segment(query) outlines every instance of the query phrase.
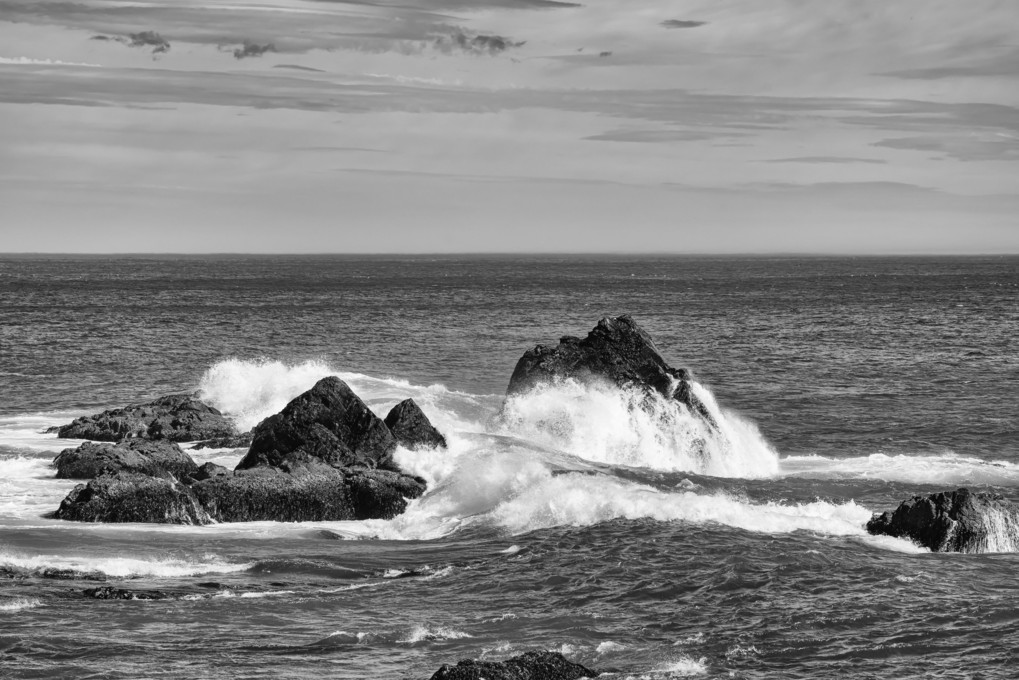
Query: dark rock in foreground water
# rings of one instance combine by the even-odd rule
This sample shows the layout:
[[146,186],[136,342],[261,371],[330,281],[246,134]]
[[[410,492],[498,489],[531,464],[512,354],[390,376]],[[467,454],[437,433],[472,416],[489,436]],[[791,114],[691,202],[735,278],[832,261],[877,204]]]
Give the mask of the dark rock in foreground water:
[[58,472],[55,477],[65,479],[90,479],[105,474],[114,474],[118,472],[133,472],[158,476],[165,472],[180,478],[198,471],[198,466],[175,442],[132,439],[113,444],[86,442],[75,449],[65,449],[53,460]]
[[379,467],[391,467],[396,441],[386,426],[342,380],[332,376],[319,380],[313,388],[295,398],[279,413],[264,420],[252,430],[253,440],[248,453],[237,465],[238,470],[262,466],[284,468],[291,465],[317,461],[336,467],[354,466]]
[[166,395],[148,403],[129,406],[79,418],[57,430],[58,437],[114,442],[133,437],[152,439],[164,439],[176,442],[189,442],[236,435],[235,427],[220,412],[187,394]]
[[384,420],[385,424],[394,436],[398,444],[408,448],[427,447],[437,447],[446,448],[447,444],[444,436],[434,427],[426,416],[412,399],[406,399],[392,408]]
[[705,406],[692,392],[690,373],[685,369],[674,369],[662,358],[650,336],[628,315],[601,319],[585,339],[565,335],[556,347],[539,345],[525,353],[518,362],[511,377],[507,392],[511,395],[526,391],[538,385],[568,378],[583,380],[594,378],[605,379],[621,387],[655,392],[668,399],[675,399],[714,426],[714,421]]
[[581,678],[595,678],[598,673],[579,664],[570,662],[560,653],[543,651],[531,652],[500,662],[491,662],[471,660],[461,661],[455,665],[444,665],[432,676],[430,680],[577,680]]
[[866,526],[870,534],[908,538],[934,552],[952,552],[975,553],[1019,550],[1019,507],[996,494],[973,492],[962,488],[955,491],[938,493],[925,496],[915,496],[901,503],[896,510],[872,518]]
[[180,483],[170,475],[159,477],[135,473],[120,473],[113,475],[103,475],[75,487],[62,502],[55,514],[56,519],[92,522],[135,522],[198,525],[211,523],[211,519],[189,488]]
[[251,431],[231,436],[221,437],[200,441],[192,447],[195,450],[200,450],[208,448],[248,448],[251,444],[253,435]]

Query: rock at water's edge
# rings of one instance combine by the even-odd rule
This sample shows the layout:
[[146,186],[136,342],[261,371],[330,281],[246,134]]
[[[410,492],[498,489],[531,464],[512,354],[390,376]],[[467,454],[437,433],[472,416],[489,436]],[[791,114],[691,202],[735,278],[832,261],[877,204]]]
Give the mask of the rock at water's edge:
[[509,395],[524,392],[538,385],[568,378],[583,380],[593,377],[606,379],[621,387],[653,391],[669,399],[675,399],[714,426],[714,420],[704,405],[692,392],[690,373],[685,369],[674,369],[662,358],[650,336],[627,314],[613,318],[607,317],[600,320],[595,328],[583,339],[571,336],[564,336],[557,347],[539,345],[526,352],[518,362],[511,377],[507,391]]
[[391,432],[398,444],[407,448],[428,447],[435,447],[446,448],[447,444],[445,437],[435,428],[413,399],[406,399],[392,408],[383,421]]
[[236,430],[220,411],[203,403],[189,394],[175,394],[161,397],[149,403],[133,405],[75,419],[72,423],[59,427],[56,435],[61,438],[73,438],[114,442],[129,438],[165,439],[176,442],[189,442],[236,435]]
[[91,479],[104,474],[114,474],[118,472],[132,472],[158,476],[168,473],[178,478],[183,478],[196,472],[198,468],[194,461],[173,442],[156,440],[130,439],[115,444],[86,442],[75,449],[65,449],[52,462],[57,469],[56,477],[63,479]]
[[425,487],[423,481],[397,472],[356,467],[339,469],[317,463],[288,472],[266,467],[236,471],[232,474],[215,476],[194,483],[189,487],[196,499],[214,520],[222,522],[257,521],[283,521],[287,522],[391,519],[406,510],[407,498],[416,498],[423,494]]
[[[870,534],[907,538],[935,552],[951,552],[974,553],[1010,549],[998,544],[1005,538],[1014,544],[1019,543],[1019,507],[996,494],[971,492],[964,487],[954,491],[937,493],[924,496],[915,496],[903,502],[893,511],[874,516],[867,524],[867,530]],[[1011,538],[998,535],[1003,531],[1012,533]]]
[[168,523],[190,525],[202,525],[210,523],[212,519],[189,489],[169,475],[158,477],[135,473],[119,473],[114,475],[103,475],[75,487],[62,502],[54,516],[58,519],[92,522],[114,522]]
[[500,662],[492,662],[472,660],[464,660],[454,665],[444,665],[432,676],[430,680],[578,680],[582,678],[595,678],[598,673],[581,665],[569,661],[561,654],[556,652],[542,651],[528,653]]
[[101,600],[158,600],[167,599],[172,596],[162,591],[156,590],[133,590],[122,589],[111,586],[96,587],[98,588],[86,589],[82,591],[85,598]]
[[312,462],[321,462],[335,467],[362,466],[371,468],[392,466],[392,453],[396,446],[396,441],[386,426],[343,381],[333,375],[322,379],[311,389],[295,398],[279,413],[264,420],[253,429],[253,440],[249,451],[235,469],[241,470],[264,466],[281,468]]

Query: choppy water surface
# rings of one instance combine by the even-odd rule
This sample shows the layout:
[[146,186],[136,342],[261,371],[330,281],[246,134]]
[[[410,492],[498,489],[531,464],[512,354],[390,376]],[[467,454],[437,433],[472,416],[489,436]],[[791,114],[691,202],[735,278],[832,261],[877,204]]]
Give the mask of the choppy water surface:
[[[935,555],[900,540],[867,536],[865,521],[914,493],[968,486],[1019,498],[1019,352],[1019,259],[522,258],[240,257],[6,257],[0,261],[0,663],[9,677],[200,678],[421,678],[462,657],[499,659],[534,648],[554,649],[614,677],[728,677],[761,678],[1014,677],[1019,637],[1019,554]],[[379,413],[411,395],[451,441],[448,452],[398,452],[400,464],[430,481],[429,492],[397,520],[311,524],[252,523],[194,528],[142,525],[85,525],[47,519],[75,482],[53,479],[52,456],[75,443],[41,431],[91,411],[192,389],[247,428],[329,373],[340,375]],[[724,433],[709,441],[683,413],[635,414],[620,391],[568,384],[503,401],[505,387],[519,354],[535,344],[586,333],[601,316],[630,313],[652,334],[666,359],[691,368]],[[170,600],[92,602],[81,591],[99,585],[165,591]],[[206,449],[194,457],[232,466],[244,452]]]

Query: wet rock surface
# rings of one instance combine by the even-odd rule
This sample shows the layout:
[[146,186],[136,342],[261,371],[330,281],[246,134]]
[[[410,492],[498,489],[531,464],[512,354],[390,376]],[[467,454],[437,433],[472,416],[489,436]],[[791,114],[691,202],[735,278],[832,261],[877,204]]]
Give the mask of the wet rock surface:
[[397,442],[386,426],[341,379],[331,376],[318,381],[314,387],[291,401],[281,412],[262,421],[252,430],[253,438],[249,451],[237,465],[238,470],[269,466],[278,468],[315,461],[337,467],[356,466],[375,467],[388,467],[392,465],[392,454]]
[[595,678],[598,673],[579,664],[570,662],[561,653],[542,651],[526,653],[501,662],[493,662],[473,660],[464,660],[454,665],[444,665],[436,673],[431,676],[431,680],[577,680],[581,678]]
[[212,520],[188,487],[182,484],[169,474],[161,477],[129,472],[122,472],[112,475],[103,475],[75,487],[62,502],[54,517],[58,519],[91,522],[123,522],[166,523],[190,525],[209,524]]
[[158,476],[165,472],[179,478],[197,472],[198,466],[175,442],[138,439],[130,439],[115,444],[86,442],[74,449],[65,449],[54,460],[54,465],[57,469],[56,477],[63,479],[91,479],[104,474],[114,474],[120,472],[132,472]]
[[445,437],[437,430],[413,399],[406,399],[392,408],[383,421],[393,435],[398,444],[407,448],[434,447],[446,448],[447,444]]
[[974,553],[1019,550],[1019,506],[996,494],[981,492],[972,492],[964,487],[954,491],[942,492],[924,496],[918,495],[903,502],[894,510],[873,517],[866,526],[869,533],[910,539],[934,552],[951,552]]
[[161,397],[151,402],[113,409],[89,416],[83,416],[57,429],[57,437],[115,442],[131,438],[162,439],[177,442],[190,442],[237,435],[234,425],[219,411],[188,394],[176,394]]
[[704,405],[692,392],[690,371],[671,367],[660,354],[651,337],[627,314],[617,317],[604,317],[584,339],[571,336],[563,336],[557,346],[538,345],[524,354],[518,362],[511,377],[507,393],[511,395],[527,391],[539,385],[566,379],[588,380],[593,379],[607,380],[620,387],[656,393],[668,399],[675,399],[714,426],[713,419]]

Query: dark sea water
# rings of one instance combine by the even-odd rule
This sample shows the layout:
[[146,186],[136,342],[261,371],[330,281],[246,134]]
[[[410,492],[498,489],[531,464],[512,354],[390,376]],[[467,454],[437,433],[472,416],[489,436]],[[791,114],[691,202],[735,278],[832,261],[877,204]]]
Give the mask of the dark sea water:
[[[0,678],[427,678],[443,664],[466,658],[502,659],[532,649],[551,649],[617,678],[1017,678],[1019,668],[1019,530],[1003,525],[984,554],[931,554],[903,540],[867,536],[865,521],[913,494],[968,486],[1019,499],[1019,258],[345,257],[0,257]],[[429,493],[395,521],[288,524],[266,522],[200,527],[77,524],[47,518],[75,483],[54,478],[53,455],[76,442],[42,432],[82,414],[194,389],[246,429],[330,373],[344,378],[380,415],[405,397],[413,397],[450,440],[449,451],[399,451],[400,465],[430,481]],[[602,316],[629,313],[650,333],[669,362],[692,369],[701,395],[722,421],[722,435],[697,456],[698,424],[682,413],[635,416],[625,392],[570,383],[503,401],[518,356],[534,345],[588,332]],[[163,590],[174,597],[157,601],[94,601],[81,592],[96,585]],[[243,450],[202,450],[193,457],[233,466]]]

